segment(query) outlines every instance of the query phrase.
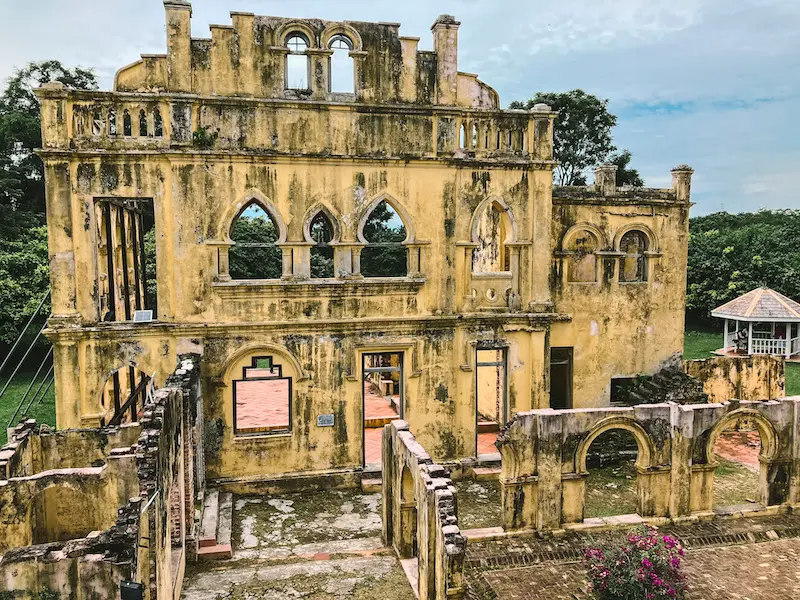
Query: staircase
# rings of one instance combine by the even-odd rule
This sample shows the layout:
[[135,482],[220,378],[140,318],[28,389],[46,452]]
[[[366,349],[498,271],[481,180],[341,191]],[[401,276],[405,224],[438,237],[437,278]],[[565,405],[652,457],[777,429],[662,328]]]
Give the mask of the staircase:
[[222,493],[217,489],[209,489],[206,493],[201,520],[200,535],[198,547],[198,558],[206,560],[220,560],[232,558],[231,536],[233,501],[231,493]]

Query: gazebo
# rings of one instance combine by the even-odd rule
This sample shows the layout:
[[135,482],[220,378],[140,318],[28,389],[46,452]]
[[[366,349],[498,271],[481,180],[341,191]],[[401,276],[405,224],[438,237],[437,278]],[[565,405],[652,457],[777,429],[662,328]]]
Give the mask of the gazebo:
[[789,358],[800,356],[800,303],[793,300],[767,287],[762,287],[751,291],[713,310],[711,315],[725,320],[723,353],[780,355]]

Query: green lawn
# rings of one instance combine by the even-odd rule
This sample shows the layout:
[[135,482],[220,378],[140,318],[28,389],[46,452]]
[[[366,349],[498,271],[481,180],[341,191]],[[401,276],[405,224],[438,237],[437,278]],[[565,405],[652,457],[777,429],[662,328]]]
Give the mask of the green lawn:
[[[6,428],[22,397],[25,393],[30,383],[33,374],[18,374],[3,396],[0,400],[0,445],[5,444],[7,437]],[[26,418],[35,418],[40,423],[55,425],[55,394],[52,386],[40,403],[35,402]],[[25,401],[25,408],[38,387],[41,377]],[[0,391],[5,384],[7,379],[4,377],[0,379]],[[23,418],[21,414],[16,417],[14,425],[19,423]],[[47,386],[46,382],[40,393],[39,397]]]
[[[722,347],[723,343],[721,331],[717,333],[705,331],[691,330],[685,331],[684,358],[690,360],[707,358],[713,356],[713,351]],[[786,396],[800,395],[800,363],[787,363],[785,368],[786,382]]]

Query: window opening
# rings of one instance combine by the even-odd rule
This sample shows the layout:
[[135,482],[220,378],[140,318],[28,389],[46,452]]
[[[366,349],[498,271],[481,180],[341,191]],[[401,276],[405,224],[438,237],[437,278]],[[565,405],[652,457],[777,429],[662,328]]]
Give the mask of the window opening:
[[132,136],[132,121],[131,116],[128,110],[126,109],[123,114],[123,136]]
[[98,274],[98,287],[100,299],[100,314],[103,321],[117,321],[130,320],[136,310],[152,310],[157,315],[155,240],[155,221],[152,201],[143,199],[97,199],[96,208],[98,265],[102,267]]
[[550,407],[554,409],[568,409],[572,407],[573,375],[573,347],[555,347],[551,348],[550,361]]
[[330,244],[334,237],[334,230],[333,225],[327,215],[322,210],[315,215],[310,224],[310,234],[315,243],[310,252],[310,269],[312,278],[331,278],[335,276],[334,269],[334,249]]
[[299,34],[293,34],[286,40],[286,46],[289,50],[286,59],[286,89],[305,90],[309,89],[309,63],[306,51],[308,50],[309,44],[305,38]]
[[252,358],[251,364],[243,368],[242,379],[233,381],[234,419],[234,434],[285,433],[291,431],[291,414],[292,378],[283,376],[282,366],[275,363],[272,356],[260,356]]
[[714,457],[708,457],[719,463],[714,472],[713,495],[713,508],[718,510],[727,506],[739,510],[745,505],[751,505],[750,508],[763,508],[770,503],[762,489],[761,468],[760,456],[763,442],[758,428],[751,419],[742,417],[733,422],[720,433],[713,448]]
[[589,474],[586,480],[584,496],[584,518],[608,517],[618,515],[637,514],[639,505],[638,498],[636,461],[638,457],[638,446],[632,433],[623,429],[612,429],[599,435],[588,448],[586,458],[586,467]]
[[598,244],[596,236],[592,233],[588,231],[582,231],[574,236],[568,248],[570,255],[568,262],[568,281],[571,282],[583,283],[596,282],[597,278],[597,269],[596,252],[598,248]]
[[647,249],[647,237],[643,232],[636,230],[625,232],[620,242],[620,251],[624,254],[621,258],[620,271],[619,278],[620,282],[643,282],[647,280],[647,262],[645,252]]
[[103,132],[103,126],[102,111],[99,109],[95,109],[93,112],[93,123],[92,132],[93,136],[100,136]]
[[508,215],[496,202],[490,202],[478,217],[476,234],[478,246],[473,251],[473,272],[501,272],[510,270],[510,254],[506,245],[510,238],[512,229]]
[[109,109],[109,135],[116,136],[118,132],[117,129],[116,111],[113,107]]
[[336,35],[331,40],[329,44],[329,48],[333,53],[329,60],[330,91],[336,93],[354,93],[355,83],[354,61],[349,55],[353,48],[352,43],[349,38],[343,35]]
[[282,252],[276,245],[278,238],[278,229],[272,216],[258,203],[252,202],[246,207],[234,221],[231,227],[230,236],[235,245],[229,250],[229,272],[232,279],[242,280],[253,279],[279,279],[282,274]]
[[405,225],[399,215],[386,200],[382,200],[371,212],[363,228],[363,235],[368,244],[361,252],[361,272],[364,277],[405,277],[408,271],[407,264],[407,252],[402,243],[407,237]]
[[163,120],[159,109],[157,107],[154,111],[154,137],[163,137]]
[[147,116],[146,111],[142,109],[139,114],[139,136],[144,137],[148,135],[148,129]]
[[103,409],[102,421],[104,426],[116,426],[123,423],[138,422],[143,413],[147,394],[147,390],[151,377],[132,365],[121,367],[110,376],[106,381],[101,392],[100,404]]

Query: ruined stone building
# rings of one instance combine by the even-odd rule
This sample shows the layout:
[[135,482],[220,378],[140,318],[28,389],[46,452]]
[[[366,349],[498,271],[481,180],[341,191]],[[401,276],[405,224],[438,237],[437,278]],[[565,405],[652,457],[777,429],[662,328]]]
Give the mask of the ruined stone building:
[[617,188],[614,167],[598,166],[594,186],[553,188],[553,122],[559,116],[544,104],[527,111],[502,109],[497,92],[474,74],[458,71],[458,20],[441,15],[432,26],[432,50],[420,50],[420,39],[400,36],[398,24],[285,19],[232,12],[232,25],[211,25],[211,39],[191,38],[191,4],[180,0],[166,0],[167,54],[146,56],[117,72],[113,91],[76,91],[48,83],[41,91],[53,310],[47,333],[54,345],[58,429],[137,422],[150,381],[161,387],[181,354],[198,354],[203,388],[197,461],[210,481],[241,487],[302,474],[356,481],[365,465],[379,461],[381,424],[401,416],[434,459],[447,464],[493,451],[494,434],[516,413],[536,408],[608,407],[620,380],[654,372],[682,350],[691,168],[673,169],[671,189]]

